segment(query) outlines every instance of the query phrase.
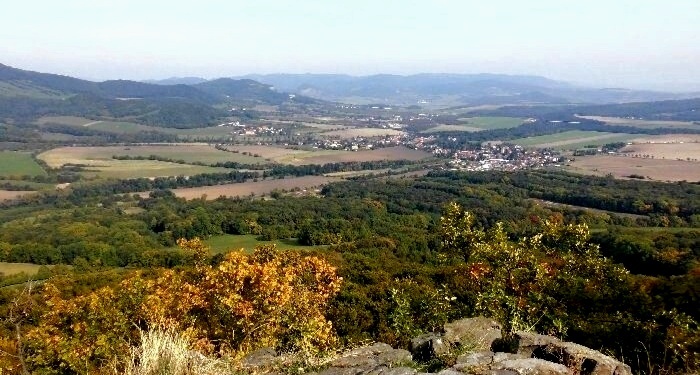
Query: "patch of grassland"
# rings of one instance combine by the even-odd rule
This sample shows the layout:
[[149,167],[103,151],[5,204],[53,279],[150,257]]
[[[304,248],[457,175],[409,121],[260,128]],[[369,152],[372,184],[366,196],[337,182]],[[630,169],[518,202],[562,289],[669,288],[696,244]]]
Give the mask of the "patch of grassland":
[[46,173],[40,165],[32,158],[31,154],[22,152],[10,151],[2,151],[0,154],[0,176],[20,176],[27,175],[31,176],[46,175]]

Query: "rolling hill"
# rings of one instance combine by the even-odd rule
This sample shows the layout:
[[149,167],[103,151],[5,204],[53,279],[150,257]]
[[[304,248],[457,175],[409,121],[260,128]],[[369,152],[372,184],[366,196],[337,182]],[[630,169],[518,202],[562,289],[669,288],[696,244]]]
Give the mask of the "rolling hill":
[[169,85],[123,80],[112,80],[101,82],[94,82],[61,75],[28,71],[0,64],[0,120],[10,123],[27,123],[41,116],[52,115],[67,115],[106,119],[121,119],[150,125],[181,128],[201,127],[217,124],[229,113],[216,107],[217,104],[252,106],[258,104],[279,105],[291,102],[305,103],[311,99],[277,92],[267,85],[247,79],[239,80],[225,78],[211,81],[200,82],[190,85],[180,83]]
[[249,75],[240,78],[248,78],[274,86],[278,90],[341,102],[350,102],[359,104],[380,103],[407,105],[417,104],[441,106],[501,104],[516,104],[617,103],[639,101],[651,101],[688,98],[694,95],[620,89],[601,89],[581,87],[567,83],[537,76],[490,74],[421,74],[405,76],[391,75],[354,76],[333,74],[269,74],[267,75]]

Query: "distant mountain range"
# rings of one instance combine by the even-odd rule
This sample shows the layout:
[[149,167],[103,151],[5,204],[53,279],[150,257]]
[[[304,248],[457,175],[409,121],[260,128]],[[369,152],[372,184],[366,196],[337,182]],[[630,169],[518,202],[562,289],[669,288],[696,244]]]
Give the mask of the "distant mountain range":
[[195,77],[174,78],[158,81],[141,82],[126,80],[114,80],[96,82],[60,75],[23,70],[0,64],[0,122],[25,123],[44,115],[71,115],[124,120],[158,126],[181,127],[200,127],[218,123],[231,114],[220,108],[244,106],[252,107],[259,104],[276,106],[315,104],[324,105],[326,101],[363,104],[384,104],[427,107],[474,107],[485,110],[494,106],[515,105],[529,107],[545,105],[544,109],[553,105],[607,104],[672,100],[700,97],[700,93],[686,94],[620,89],[602,89],[586,88],[537,76],[486,74],[464,75],[456,74],[380,75],[358,77],[343,75],[317,74],[271,74],[209,80]]
[[407,105],[417,104],[454,105],[521,104],[543,104],[588,103],[593,104],[682,99],[700,96],[700,93],[681,94],[639,90],[586,88],[537,76],[489,74],[420,74],[407,76],[391,75],[354,76],[326,74],[270,74],[266,75],[249,75],[242,77],[273,85],[275,89],[333,101],[363,103],[383,103]]

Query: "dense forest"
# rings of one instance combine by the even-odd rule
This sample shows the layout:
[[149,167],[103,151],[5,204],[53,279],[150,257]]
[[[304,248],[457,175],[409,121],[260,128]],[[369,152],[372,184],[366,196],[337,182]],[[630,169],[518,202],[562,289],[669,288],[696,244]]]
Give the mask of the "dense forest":
[[[54,373],[104,372],[113,355],[123,354],[140,330],[157,323],[190,332],[201,351],[216,355],[243,353],[266,344],[285,350],[322,350],[375,339],[405,348],[412,336],[435,329],[450,319],[483,314],[501,320],[508,331],[526,328],[567,338],[623,358],[640,373],[697,369],[698,362],[700,294],[699,187],[690,183],[666,184],[540,171],[483,173],[435,172],[419,178],[362,178],[326,186],[319,197],[295,197],[278,194],[272,199],[182,200],[170,193],[167,179],[143,182],[142,190],[157,189],[147,198],[107,190],[91,195],[89,187],[5,207],[0,213],[0,261],[60,265],[42,269],[38,276],[46,281],[27,294],[27,275],[0,276],[0,308],[3,316],[2,337],[2,365],[19,369],[18,355],[32,368],[54,367]],[[260,240],[286,240],[307,248],[302,253],[266,247],[252,254],[209,252],[199,240],[223,235],[254,235]],[[257,291],[280,289],[276,302],[288,310],[265,310],[271,294],[242,293],[238,280],[258,284]],[[246,332],[267,319],[278,323],[250,336],[227,337],[223,332],[233,329]],[[286,274],[300,277],[273,285],[254,278],[258,269],[274,278]],[[284,322],[326,328],[309,331],[289,330]],[[311,268],[324,277],[312,283],[304,271]],[[298,293],[299,305],[286,305],[288,293]],[[241,296],[239,300],[225,300],[222,293]],[[17,347],[17,328],[23,345]]]

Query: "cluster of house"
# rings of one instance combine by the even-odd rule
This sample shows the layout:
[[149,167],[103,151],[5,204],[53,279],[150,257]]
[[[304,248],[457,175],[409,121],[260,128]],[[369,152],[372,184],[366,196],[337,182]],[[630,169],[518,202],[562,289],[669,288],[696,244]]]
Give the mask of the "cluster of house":
[[458,170],[478,171],[497,170],[502,170],[509,171],[548,166],[559,166],[568,160],[555,151],[547,149],[542,149],[526,150],[522,146],[503,143],[499,144],[494,144],[488,143],[477,149],[471,150],[464,150],[454,151],[452,158],[449,162],[451,169]]

